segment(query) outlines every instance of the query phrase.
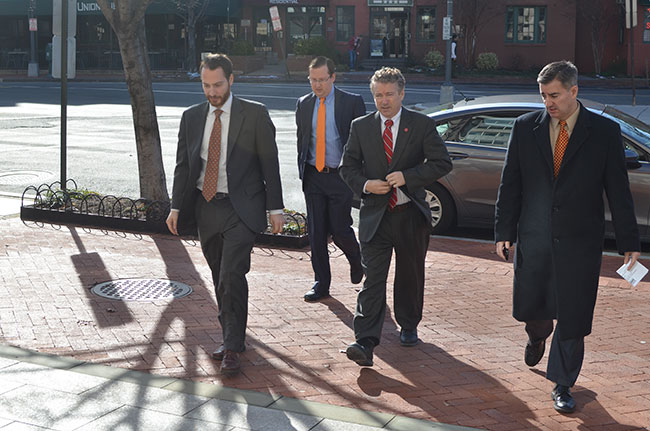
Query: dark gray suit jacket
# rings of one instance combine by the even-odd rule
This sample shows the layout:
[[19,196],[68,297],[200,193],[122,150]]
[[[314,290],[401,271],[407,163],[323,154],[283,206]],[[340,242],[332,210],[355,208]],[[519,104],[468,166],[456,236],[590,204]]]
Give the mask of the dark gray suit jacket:
[[[424,199],[425,195],[424,187],[431,184],[452,170],[452,164],[445,146],[437,132],[434,120],[422,114],[402,108],[402,112],[392,160],[389,166],[384,150],[380,114],[376,111],[352,122],[350,137],[345,148],[340,169],[341,176],[351,189],[362,198],[360,210],[359,239],[363,242],[371,241],[387,208],[390,195],[363,194],[363,188],[367,180],[376,179],[384,179],[391,172],[402,171],[406,184],[400,188],[421,208],[429,208]],[[431,216],[428,211],[429,221]]]
[[[303,178],[304,170],[310,147],[312,134],[312,121],[315,104],[318,99],[313,92],[300,98],[297,103],[296,112],[297,136],[297,143],[299,178]],[[350,126],[351,122],[356,118],[365,115],[366,111],[363,99],[360,95],[346,92],[335,87],[334,96],[335,99],[334,104],[335,120],[342,144],[345,145],[349,136]]]
[[[228,180],[229,198],[240,219],[253,231],[262,232],[267,225],[266,210],[282,209],[283,205],[277,148],[275,140],[275,128],[265,106],[259,103],[233,97],[229,128],[226,165]],[[196,198],[201,195],[196,186],[201,169],[200,149],[207,115],[209,111],[208,101],[189,107],[183,114],[179,131],[177,157],[172,193],[172,208],[180,209],[178,226],[179,234],[190,234],[196,231],[194,208]]]

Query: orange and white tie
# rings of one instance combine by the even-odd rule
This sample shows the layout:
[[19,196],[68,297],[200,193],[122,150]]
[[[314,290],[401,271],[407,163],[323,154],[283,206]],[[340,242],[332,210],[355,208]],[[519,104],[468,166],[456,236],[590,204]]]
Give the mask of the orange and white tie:
[[569,141],[569,136],[566,127],[567,123],[563,120],[559,122],[560,130],[556,141],[554,153],[554,176],[557,177],[559,172],[563,157],[564,154]]

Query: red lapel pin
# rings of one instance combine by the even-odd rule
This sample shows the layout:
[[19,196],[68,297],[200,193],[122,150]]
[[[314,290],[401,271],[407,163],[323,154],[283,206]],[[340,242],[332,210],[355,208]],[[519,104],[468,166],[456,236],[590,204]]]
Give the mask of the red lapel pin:
[[404,132],[408,132],[408,128],[404,128]]

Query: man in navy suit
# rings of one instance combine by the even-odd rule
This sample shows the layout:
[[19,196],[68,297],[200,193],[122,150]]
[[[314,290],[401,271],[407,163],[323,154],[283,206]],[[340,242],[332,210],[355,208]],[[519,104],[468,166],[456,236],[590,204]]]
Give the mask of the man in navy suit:
[[304,296],[305,301],[316,301],[330,296],[331,275],[328,251],[328,240],[329,234],[337,246],[342,250],[350,264],[350,277],[353,284],[359,284],[364,276],[361,264],[359,245],[352,227],[351,209],[353,193],[340,177],[338,170],[344,146],[347,141],[352,120],[365,114],[365,105],[361,96],[343,91],[333,86],[336,77],[333,60],[323,57],[316,57],[309,66],[309,80],[313,91],[298,100],[296,111],[298,166],[307,208],[308,228],[311,251],[311,261],[315,276],[315,284]]
[[202,87],[207,100],[184,111],[178,137],[177,159],[174,175],[171,210],[167,220],[168,229],[175,235],[187,233],[197,229],[203,253],[211,270],[219,309],[218,316],[222,331],[223,343],[211,356],[221,362],[220,372],[229,375],[239,373],[241,364],[239,354],[245,350],[245,339],[248,305],[248,287],[246,276],[250,268],[250,255],[256,234],[267,228],[267,210],[274,234],[280,232],[283,225],[283,203],[274,125],[264,105],[236,97],[230,92],[234,79],[231,60],[223,54],[210,54],[202,63],[200,69]]
[[[603,196],[605,192],[613,218],[617,246],[626,263],[632,268],[639,256],[640,244],[632,196],[630,190],[620,130],[618,124],[585,108],[578,100],[578,70],[570,61],[559,61],[548,64],[540,71],[537,80],[546,109],[523,115],[516,120],[511,136],[498,195],[495,226],[496,254],[507,260],[506,252],[516,241],[514,282],[513,315],[517,320],[525,322],[528,339],[524,355],[526,365],[533,367],[543,358],[547,338],[553,333],[545,377],[556,384],[551,395],[556,410],[562,413],[572,413],[577,406],[570,392],[580,373],[584,354],[584,337],[590,334],[598,287],[605,225]],[[554,319],[558,322],[553,334]]]

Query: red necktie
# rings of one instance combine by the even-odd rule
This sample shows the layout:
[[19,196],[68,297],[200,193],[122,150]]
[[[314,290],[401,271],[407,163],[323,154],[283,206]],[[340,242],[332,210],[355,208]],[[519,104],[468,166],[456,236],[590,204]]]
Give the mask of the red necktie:
[[317,132],[316,155],[316,160],[315,165],[316,169],[320,172],[324,169],[325,163],[325,154],[326,144],[325,135],[326,117],[325,98],[320,98],[320,104],[318,109],[317,120]]
[[[392,132],[391,128],[393,124],[392,120],[389,119],[385,121],[385,129],[383,134],[383,138],[384,148],[387,160],[390,166],[393,154],[393,139]],[[397,202],[397,192],[396,188],[393,188],[390,196],[388,205],[389,209],[393,209]]]
[[221,138],[222,130],[220,116],[223,112],[221,109],[214,110],[215,118],[211,134],[209,140],[208,158],[207,160],[203,186],[202,190],[202,194],[208,203],[217,193],[217,186],[221,146]]
[[569,137],[568,133],[566,129],[566,121],[559,121],[560,130],[556,142],[555,146],[554,157],[554,176],[557,177],[559,172],[562,160],[564,154],[569,141]]

